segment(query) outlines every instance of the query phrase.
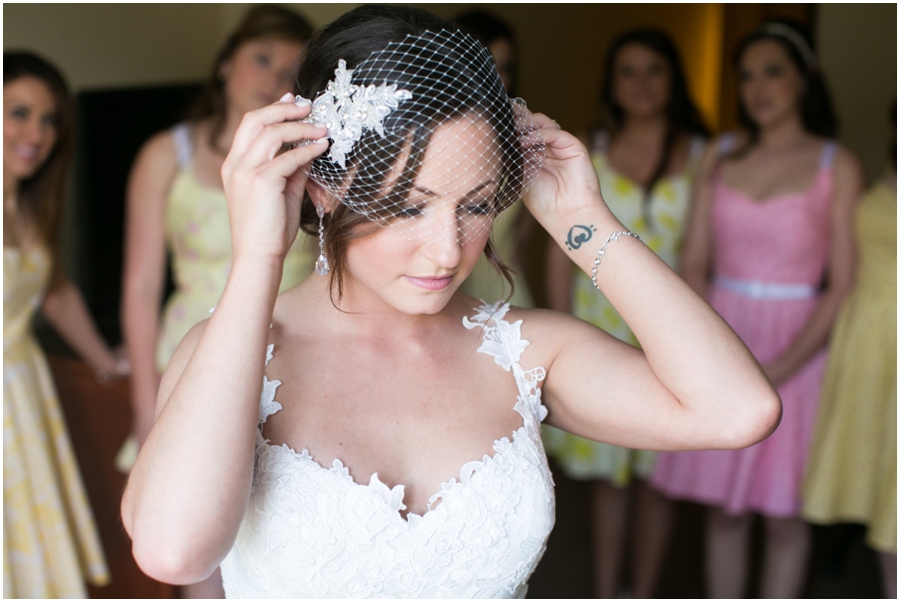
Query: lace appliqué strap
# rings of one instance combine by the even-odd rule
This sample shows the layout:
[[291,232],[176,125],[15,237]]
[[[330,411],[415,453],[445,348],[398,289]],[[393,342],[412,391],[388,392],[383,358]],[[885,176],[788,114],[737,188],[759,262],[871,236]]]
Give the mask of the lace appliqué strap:
[[[283,406],[275,400],[276,389],[283,383],[278,380],[269,381],[267,377],[263,374],[263,385],[260,402],[259,411],[259,424],[261,425],[266,421],[267,417],[282,409]],[[266,367],[273,357],[274,344],[267,345]]]
[[516,409],[522,413],[520,405],[524,405],[528,410],[528,414],[539,422],[545,420],[548,410],[541,402],[541,390],[538,384],[547,376],[544,367],[538,367],[525,371],[518,363],[522,353],[531,343],[521,337],[522,320],[511,323],[503,319],[510,308],[508,303],[501,301],[491,305],[483,302],[471,319],[463,317],[463,325],[468,329],[483,328],[483,342],[477,351],[494,356],[495,362],[508,371],[512,371],[515,377],[519,393]]

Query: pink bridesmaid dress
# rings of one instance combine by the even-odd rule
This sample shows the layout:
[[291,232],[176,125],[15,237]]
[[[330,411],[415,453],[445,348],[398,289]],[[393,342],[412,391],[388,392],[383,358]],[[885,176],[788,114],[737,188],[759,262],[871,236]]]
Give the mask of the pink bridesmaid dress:
[[[832,189],[832,166],[836,145],[829,141],[824,148],[818,171],[809,187],[803,192],[777,195],[760,201],[724,184],[720,168],[715,176],[712,215],[715,277],[708,292],[708,300],[740,337],[762,365],[779,357],[792,343],[816,307],[828,261],[830,238],[830,204]],[[787,518],[797,516],[800,508],[799,494],[815,419],[826,358],[824,347],[790,378],[777,387],[783,403],[783,417],[778,429],[767,439],[746,449],[660,453],[650,484],[667,496],[720,507],[729,514],[756,512],[769,516]],[[731,139],[724,138],[723,145],[726,149]]]

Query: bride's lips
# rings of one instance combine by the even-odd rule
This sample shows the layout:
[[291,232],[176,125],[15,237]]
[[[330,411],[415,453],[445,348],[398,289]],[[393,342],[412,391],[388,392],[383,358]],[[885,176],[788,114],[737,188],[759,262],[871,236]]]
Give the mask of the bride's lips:
[[428,290],[440,290],[446,288],[452,280],[454,274],[451,274],[439,277],[425,277],[403,276],[406,280],[415,285]]

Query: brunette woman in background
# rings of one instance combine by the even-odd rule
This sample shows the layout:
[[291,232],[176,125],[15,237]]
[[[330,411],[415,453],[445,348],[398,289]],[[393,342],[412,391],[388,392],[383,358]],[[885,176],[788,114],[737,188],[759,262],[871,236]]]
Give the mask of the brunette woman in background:
[[[154,136],[142,148],[133,167],[127,190],[126,241],[122,319],[124,336],[135,368],[131,386],[133,413],[132,433],[116,460],[121,471],[129,470],[153,423],[159,379],[179,341],[192,326],[208,316],[222,292],[232,263],[231,234],[220,171],[236,130],[245,113],[270,104],[291,89],[298,59],[313,30],[302,16],[281,7],[264,5],[251,9],[216,56],[207,85],[193,118]],[[282,291],[297,284],[311,272],[312,261],[300,235],[288,255],[281,287]],[[162,308],[167,254],[171,255],[176,290]],[[219,583],[207,591],[200,585],[186,587],[188,597],[222,596]]]
[[[647,245],[673,269],[677,268],[692,186],[708,132],[689,92],[676,47],[667,34],[657,30],[636,30],[620,35],[609,48],[601,94],[601,109],[608,121],[583,137],[600,180],[602,194],[613,213],[629,229],[639,234]],[[545,443],[570,478],[594,481],[593,495],[595,591],[599,598],[615,597],[629,521],[630,496],[635,495],[633,560],[634,596],[640,598],[652,597],[670,519],[669,505],[644,483],[653,467],[655,453],[591,441],[548,427],[545,431]],[[572,265],[560,247],[551,244],[547,260],[547,287],[551,307],[588,321],[629,344],[639,346],[635,335],[606,297],[596,291],[590,278]]]
[[819,399],[825,360],[825,347],[838,310],[851,285],[854,270],[853,211],[864,181],[859,161],[834,141],[836,123],[825,83],[809,41],[799,29],[786,23],[767,23],[743,41],[737,52],[743,132],[723,135],[708,151],[702,164],[686,238],[681,270],[683,278],[716,309],[748,346],[778,389],[784,406],[780,427],[765,441],[745,449],[660,454],[651,483],[669,497],[709,504],[706,549],[708,596],[715,598],[737,598],[746,594],[750,530],[754,514],[763,515],[766,535],[760,597],[795,598],[801,594],[811,542],[810,526],[800,519],[800,488]]

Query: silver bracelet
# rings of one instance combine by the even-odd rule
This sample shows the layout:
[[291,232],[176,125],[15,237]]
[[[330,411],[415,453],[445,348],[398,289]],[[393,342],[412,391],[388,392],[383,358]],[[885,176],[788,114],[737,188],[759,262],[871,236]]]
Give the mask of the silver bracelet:
[[605,254],[608,246],[611,242],[617,241],[620,236],[630,236],[637,239],[639,241],[643,242],[641,237],[632,231],[620,231],[614,233],[609,236],[598,252],[597,258],[594,260],[594,264],[591,273],[591,279],[594,286],[599,290],[600,289],[597,283],[597,276],[598,268],[602,258]]

